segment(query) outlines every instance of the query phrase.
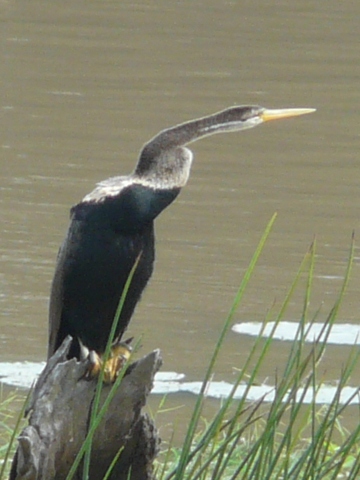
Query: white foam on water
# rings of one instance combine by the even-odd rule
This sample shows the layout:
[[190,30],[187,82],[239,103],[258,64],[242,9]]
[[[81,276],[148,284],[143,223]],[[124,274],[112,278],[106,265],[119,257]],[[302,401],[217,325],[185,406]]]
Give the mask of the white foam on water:
[[[8,363],[0,363],[0,381],[8,385],[24,388],[30,388],[41,372],[45,365],[45,361],[37,363],[33,362],[10,362]],[[169,394],[186,393],[198,395],[202,386],[202,382],[198,381],[188,382],[184,381],[186,375],[176,372],[159,372],[155,377],[154,387],[151,393],[164,395]],[[269,402],[273,401],[275,394],[274,386],[268,385],[255,385],[250,387],[247,393],[247,401],[255,401],[263,398],[264,402]],[[219,399],[228,397],[233,388],[232,383],[221,381],[212,381],[208,383],[206,390],[206,395],[212,398]],[[332,401],[337,392],[336,386],[324,385],[316,390],[315,401],[319,404],[327,404]],[[344,404],[359,390],[354,387],[346,387],[341,390],[340,403]],[[248,387],[244,384],[238,386],[235,392],[234,398],[239,399],[243,397]],[[309,390],[304,397],[303,402],[308,403],[313,402],[314,391]],[[350,404],[360,404],[360,396],[358,392],[357,395],[351,400]],[[303,391],[301,388],[297,391],[300,399]]]
[[[246,322],[233,325],[232,329],[235,333],[254,336],[258,336],[261,331],[261,335],[266,338],[271,335],[274,339],[286,341],[291,341],[295,340],[299,326],[298,322],[283,321],[278,323],[273,334],[271,334],[275,324],[275,322],[268,322],[262,332],[263,323],[259,322]],[[326,340],[327,344],[350,345],[360,344],[360,325],[354,324],[334,324],[331,328],[330,334]],[[312,324],[305,324],[304,331],[306,332],[305,341],[312,342],[318,338],[325,324],[320,323],[314,323]]]

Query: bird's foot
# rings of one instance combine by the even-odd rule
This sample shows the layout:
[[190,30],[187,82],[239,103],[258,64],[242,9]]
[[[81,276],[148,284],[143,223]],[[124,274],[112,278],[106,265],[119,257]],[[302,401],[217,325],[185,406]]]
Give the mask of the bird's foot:
[[[109,384],[114,383],[123,367],[130,357],[132,352],[132,348],[129,344],[132,339],[122,342],[117,342],[112,345],[109,358],[105,363],[104,370],[104,377],[103,379],[104,383]],[[89,356],[89,366],[86,374],[86,378],[90,379],[98,377],[103,366],[104,360],[96,351],[90,351]]]

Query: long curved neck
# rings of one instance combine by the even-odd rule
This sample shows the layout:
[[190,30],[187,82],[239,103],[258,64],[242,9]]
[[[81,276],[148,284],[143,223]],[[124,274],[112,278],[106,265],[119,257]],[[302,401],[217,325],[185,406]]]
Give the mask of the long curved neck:
[[188,144],[200,138],[222,132],[236,131],[254,126],[254,124],[246,124],[246,120],[252,117],[255,109],[262,110],[261,107],[247,106],[238,106],[229,108],[209,116],[204,117],[194,120],[163,130],[153,138],[143,147],[135,173],[140,173],[144,165],[159,157],[162,152],[171,150]]

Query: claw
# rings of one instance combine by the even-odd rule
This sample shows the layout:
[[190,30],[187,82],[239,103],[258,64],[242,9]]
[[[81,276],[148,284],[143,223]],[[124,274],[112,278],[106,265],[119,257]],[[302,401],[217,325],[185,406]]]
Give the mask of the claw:
[[[122,342],[116,342],[111,348],[110,355],[105,364],[104,371],[104,383],[109,384],[114,383],[121,370],[130,357],[132,352],[132,348],[129,344],[132,339]],[[96,351],[90,351],[88,358],[89,366],[85,376],[88,379],[96,378],[100,373],[103,363],[102,357]]]

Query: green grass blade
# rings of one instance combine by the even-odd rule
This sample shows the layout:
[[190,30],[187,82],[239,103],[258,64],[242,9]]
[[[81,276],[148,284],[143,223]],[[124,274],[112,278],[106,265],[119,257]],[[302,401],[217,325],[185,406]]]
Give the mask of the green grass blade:
[[214,352],[208,366],[200,392],[198,396],[186,436],[177,468],[167,476],[167,479],[174,478],[177,480],[182,480],[188,463],[191,447],[202,409],[203,401],[207,385],[210,378],[222,344],[229,329],[237,308],[252,274],[259,257],[264,247],[266,240],[269,235],[276,218],[276,214],[274,214],[267,226],[263,235],[254,254],[242,281],[230,311],[220,334],[219,339],[215,347]]

